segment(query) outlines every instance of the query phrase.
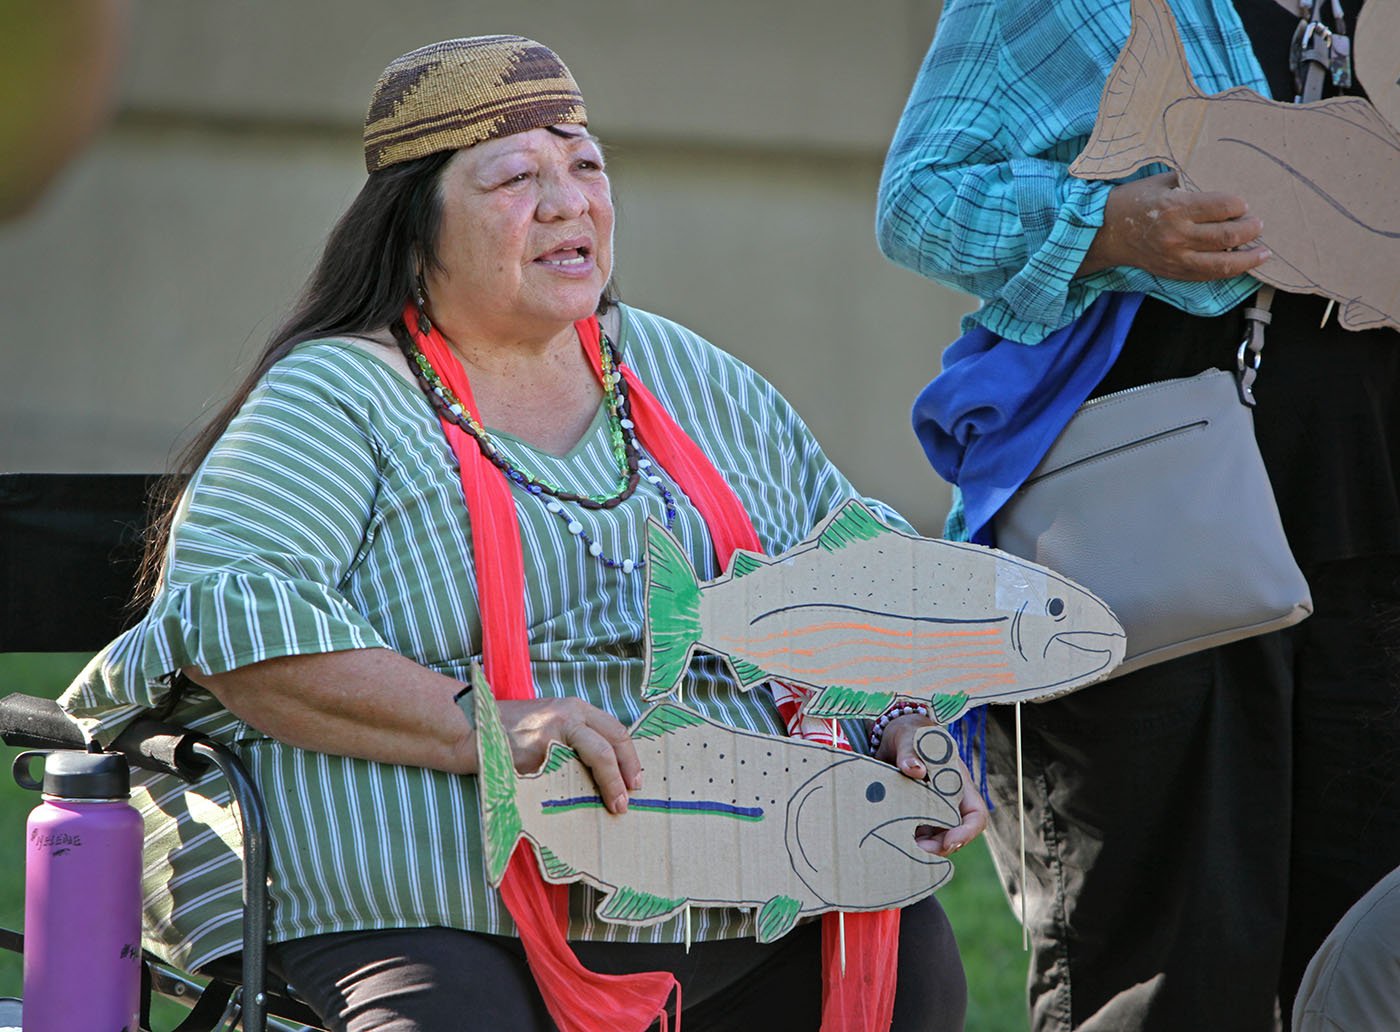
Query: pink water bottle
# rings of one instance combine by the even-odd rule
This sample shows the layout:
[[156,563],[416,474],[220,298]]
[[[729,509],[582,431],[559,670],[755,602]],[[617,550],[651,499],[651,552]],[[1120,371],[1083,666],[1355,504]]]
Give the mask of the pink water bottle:
[[[21,754],[14,766],[15,779],[23,787],[43,792],[43,802],[33,810],[27,822],[23,975],[23,1032],[137,1032],[139,1016],[141,909],[142,819],[129,802],[129,771],[120,756],[69,751]],[[43,783],[33,780],[28,766],[35,756],[44,756]]]

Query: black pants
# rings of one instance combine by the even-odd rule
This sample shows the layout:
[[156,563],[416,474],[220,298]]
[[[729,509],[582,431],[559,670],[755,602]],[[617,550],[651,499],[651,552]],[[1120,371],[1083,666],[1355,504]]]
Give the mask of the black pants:
[[[1286,1017],[1307,961],[1344,911],[1400,860],[1400,657],[1400,559],[1329,563],[1309,576],[1316,613],[1293,629],[1167,663],[1022,710],[1027,846],[1026,903],[1033,951],[1028,985],[1033,1029],[1266,1031],[1275,1027],[1276,997]],[[993,708],[988,730],[989,784],[995,805],[990,836],[994,857],[1017,911],[1021,905],[1013,708]]]
[[[555,1028],[535,987],[518,940],[439,928],[333,934],[306,938],[272,947],[271,966],[320,1014],[333,1032],[461,1032],[548,1032]],[[688,1032],[751,1032],[755,1030],[817,1030],[820,1024],[820,922],[807,922],[776,943],[762,946],[749,939],[693,944],[687,955],[683,947],[575,942],[578,958],[592,970],[608,973],[671,969],[682,986],[683,1028]],[[901,920],[900,955],[893,1029],[897,1032],[954,1032],[963,1028],[967,989],[953,933],[941,909],[932,898],[904,910]]]

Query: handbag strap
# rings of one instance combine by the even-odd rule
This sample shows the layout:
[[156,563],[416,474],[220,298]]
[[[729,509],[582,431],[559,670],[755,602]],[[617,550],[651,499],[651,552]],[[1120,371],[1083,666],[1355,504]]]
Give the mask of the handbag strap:
[[[1350,85],[1349,44],[1339,0],[1333,0],[1332,5],[1338,32],[1332,32],[1316,20],[1314,13],[1315,1],[1303,3],[1301,20],[1293,41],[1293,57],[1301,89],[1294,103],[1309,103],[1320,100],[1327,77],[1331,74],[1340,86]],[[1276,293],[1275,286],[1264,284],[1258,290],[1251,305],[1244,309],[1245,332],[1236,354],[1236,377],[1241,403],[1250,408],[1257,403],[1252,389],[1260,367],[1266,328],[1271,322],[1271,306]]]

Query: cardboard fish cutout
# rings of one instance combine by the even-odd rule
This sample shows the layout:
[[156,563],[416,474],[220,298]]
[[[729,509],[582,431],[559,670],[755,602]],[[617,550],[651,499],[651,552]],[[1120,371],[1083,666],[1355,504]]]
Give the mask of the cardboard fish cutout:
[[1353,36],[1356,75],[1372,103],[1393,128],[1400,130],[1400,0],[1368,0],[1358,16]]
[[1132,0],[1132,32],[1108,79],[1091,139],[1070,172],[1085,179],[1119,179],[1150,163],[1161,162],[1176,170],[1183,185],[1191,190],[1228,192],[1243,196],[1264,225],[1262,239],[1274,256],[1250,273],[1262,281],[1289,291],[1318,294],[1338,301],[1341,325],[1353,330],[1400,324],[1400,146],[1400,137],[1369,102],[1360,98],[1333,98],[1309,104],[1288,104],[1267,99],[1242,86],[1208,97],[1194,84],[1172,14],[1163,0]]
[[767,943],[787,933],[799,918],[831,910],[866,911],[906,906],[929,895],[953,874],[950,862],[920,848],[914,836],[921,826],[939,830],[958,826],[962,783],[950,738],[938,728],[928,728],[916,742],[930,775],[927,783],[911,780],[889,764],[808,741],[741,731],[717,723],[670,701],[650,708],[630,731],[646,775],[646,787],[630,797],[626,814],[606,811],[590,773],[572,750],[554,742],[538,772],[518,776],[494,697],[479,668],[473,668],[473,690],[461,703],[473,707],[477,727],[483,833],[489,881],[498,886],[515,845],[524,837],[534,846],[544,879],[557,884],[583,881],[605,893],[596,915],[607,922],[642,926],[669,920],[688,906],[757,908],[757,939]]
[[952,720],[968,705],[1050,698],[1106,676],[1125,656],[1124,630],[1104,603],[1081,586],[1041,566],[987,547],[907,535],[882,524],[860,501],[851,500],[826,519],[806,540],[776,558],[737,550],[724,577],[701,584],[677,541],[655,522],[648,529],[648,573],[644,697],[655,698],[676,690],[697,647],[725,656],[744,690],[771,678],[821,689],[805,706],[813,717],[873,716],[883,712],[899,695],[927,700],[942,723]]

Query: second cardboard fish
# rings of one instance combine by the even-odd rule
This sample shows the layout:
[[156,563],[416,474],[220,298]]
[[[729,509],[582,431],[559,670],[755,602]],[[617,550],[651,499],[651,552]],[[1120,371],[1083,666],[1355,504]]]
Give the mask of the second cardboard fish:
[[677,690],[696,648],[724,655],[744,689],[772,678],[821,689],[806,705],[806,713],[820,718],[881,714],[898,696],[928,700],[939,720],[950,721],[969,705],[1048,699],[1107,676],[1124,656],[1126,635],[1109,608],[1088,590],[1046,568],[984,546],[921,537],[892,530],[857,500],[850,500],[792,549],[772,558],[745,551],[736,552],[724,577],[701,584],[678,542],[657,523],[648,528],[645,698],[654,698]]

